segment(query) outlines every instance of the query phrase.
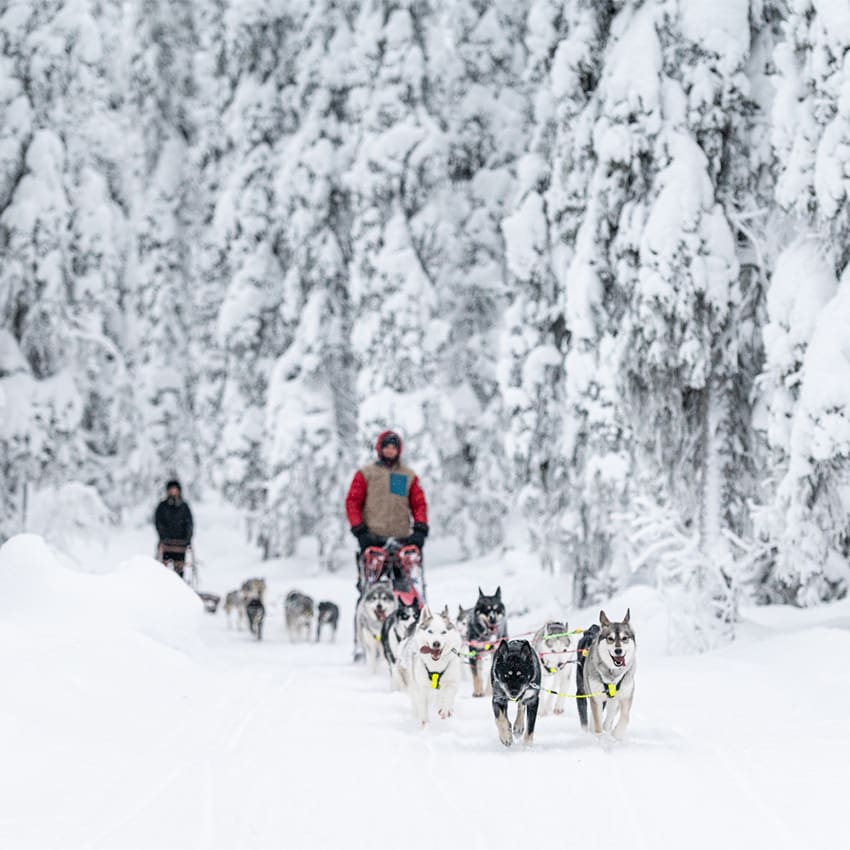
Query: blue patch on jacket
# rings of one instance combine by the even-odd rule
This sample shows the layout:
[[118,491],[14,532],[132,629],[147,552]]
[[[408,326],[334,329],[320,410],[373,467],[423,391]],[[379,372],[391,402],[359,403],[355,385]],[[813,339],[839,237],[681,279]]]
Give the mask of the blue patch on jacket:
[[390,473],[390,493],[396,495],[403,496],[407,496],[408,476],[403,474],[395,473]]

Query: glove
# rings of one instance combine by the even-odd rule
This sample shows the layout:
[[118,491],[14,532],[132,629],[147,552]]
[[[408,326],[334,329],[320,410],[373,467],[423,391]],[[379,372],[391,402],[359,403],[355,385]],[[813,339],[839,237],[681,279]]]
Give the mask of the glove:
[[351,528],[351,532],[358,540],[361,551],[365,550],[370,543],[372,536],[369,531],[368,527],[365,523],[361,523]]
[[407,539],[408,544],[416,545],[420,550],[423,548],[425,540],[430,529],[426,523],[416,522],[413,527],[414,529],[413,533]]

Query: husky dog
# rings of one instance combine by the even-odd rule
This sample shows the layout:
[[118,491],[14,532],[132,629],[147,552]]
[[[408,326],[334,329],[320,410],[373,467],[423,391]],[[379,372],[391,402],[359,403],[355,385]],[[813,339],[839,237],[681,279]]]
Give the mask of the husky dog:
[[235,612],[237,621],[236,625],[238,629],[242,629],[246,611],[245,607],[246,601],[244,594],[241,590],[232,590],[226,594],[225,601],[223,608],[226,614],[229,628],[233,627],[231,616]]
[[[482,672],[479,667],[492,653],[507,636],[507,623],[505,607],[501,598],[501,590],[498,586],[494,595],[486,596],[479,586],[479,595],[468,624],[467,635],[470,652],[470,668],[473,679],[473,697],[482,697],[485,693],[482,683]],[[484,680],[488,681],[487,690],[490,691],[489,679]]]
[[404,645],[402,651],[402,660],[399,666],[400,678],[410,694],[415,720],[423,726],[427,724],[429,703],[432,698],[436,703],[439,717],[445,719],[452,716],[461,674],[460,650],[462,639],[450,617],[447,605],[440,614],[432,615],[427,606],[420,612],[418,624]]
[[267,587],[265,578],[253,578],[245,581],[241,586],[241,590],[246,600],[257,599],[264,603],[264,597]]
[[356,619],[357,631],[360,643],[370,664],[372,673],[376,672],[379,658],[382,653],[381,648],[381,633],[384,622],[393,610],[396,604],[391,581],[387,579],[382,579],[369,586],[357,604]]
[[[540,705],[540,715],[548,714],[554,702],[554,714],[563,714],[572,672],[572,666],[575,659],[570,651],[570,638],[567,621],[549,620],[539,629],[531,642],[541,662],[542,670],[542,691]],[[555,694],[545,692],[554,690]]]
[[[500,741],[504,746],[511,746],[515,737],[523,736],[523,743],[528,745],[532,743],[539,703],[539,692],[541,681],[541,665],[537,654],[528,640],[510,640],[501,643],[495,653],[491,670],[492,704]],[[517,714],[512,728],[507,712],[509,700],[517,703]]]
[[262,632],[263,622],[265,615],[265,608],[263,603],[260,598],[255,597],[248,600],[245,604],[245,609],[247,616],[251,633],[255,635],[258,641],[262,640]]
[[284,607],[286,628],[291,642],[309,640],[314,612],[314,602],[312,598],[296,590],[292,590],[285,597]]
[[320,601],[318,605],[318,611],[316,619],[316,642],[319,642],[322,626],[326,625],[330,627],[332,636],[332,641],[335,641],[339,617],[339,608],[335,603],[327,601]]
[[381,645],[389,667],[391,686],[394,689],[403,687],[399,669],[400,653],[402,644],[408,639],[416,627],[420,610],[415,593],[410,592],[406,594],[398,594],[396,608],[383,622],[381,634]]
[[627,728],[634,694],[636,662],[636,645],[634,632],[630,625],[630,609],[621,622],[610,622],[604,611],[600,611],[600,626],[594,625],[584,633],[578,645],[578,655],[576,674],[576,689],[578,695],[588,695],[586,699],[577,699],[578,712],[582,728],[587,730],[587,705],[589,701],[592,717],[592,731],[597,735],[603,732],[603,709],[605,713],[604,731],[610,734],[616,714],[618,719],[613,731],[614,738],[622,738]]
[[463,636],[467,635],[469,623],[474,608],[463,608],[460,604],[458,607],[458,613],[455,619],[455,624],[460,634]]

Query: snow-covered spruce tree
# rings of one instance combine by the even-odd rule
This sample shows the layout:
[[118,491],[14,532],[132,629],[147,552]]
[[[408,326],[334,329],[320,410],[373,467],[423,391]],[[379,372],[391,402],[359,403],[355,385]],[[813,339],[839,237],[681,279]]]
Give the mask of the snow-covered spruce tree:
[[427,18],[417,19],[415,10],[425,10],[426,4],[401,3],[386,11],[364,6],[356,22],[354,52],[364,83],[353,95],[361,105],[357,151],[345,181],[351,195],[352,226],[351,293],[354,318],[352,344],[358,375],[359,428],[357,465],[372,456],[375,434],[387,427],[399,430],[405,441],[405,457],[419,475],[428,494],[440,490],[440,500],[432,499],[432,524],[438,527],[451,515],[442,487],[441,428],[445,421],[438,363],[447,333],[446,323],[438,314],[438,292],[429,269],[424,265],[419,240],[414,238],[412,222],[439,178],[441,132],[426,103],[428,65],[425,51]]
[[191,6],[172,0],[147,0],[133,6],[128,24],[135,37],[129,76],[132,112],[142,127],[140,142],[133,152],[135,254],[129,280],[137,319],[134,369],[143,397],[144,446],[140,449],[140,478],[152,491],[174,474],[191,482],[196,476],[195,440],[190,390],[194,380],[188,354],[192,323],[188,249],[190,232],[186,218],[187,197],[194,185],[188,150],[193,126],[188,110],[193,88],[194,25]]
[[[440,532],[453,535],[467,552],[489,549],[501,541],[506,521],[522,513],[510,499],[512,473],[505,459],[504,431],[507,421],[499,381],[499,363],[504,314],[510,291],[504,260],[506,243],[500,227],[516,196],[518,163],[528,142],[529,108],[523,77],[526,52],[523,39],[528,3],[464,3],[438,5],[438,22],[428,42],[429,74],[428,103],[444,130],[437,168],[432,170],[430,193],[421,192],[410,220],[416,250],[435,283],[441,316],[447,321],[439,360],[441,415],[431,426],[437,430],[442,464],[438,494]],[[439,340],[440,325],[432,325],[430,336]],[[407,182],[423,182],[414,171]]]
[[270,551],[291,554],[300,535],[313,534],[318,540],[321,565],[349,564],[350,542],[342,519],[347,469],[357,462],[355,376],[350,348],[352,311],[348,290],[348,261],[350,257],[350,203],[341,176],[357,142],[349,124],[349,93],[358,87],[357,70],[352,60],[350,32],[345,17],[333,2],[313,4],[299,26],[298,60],[294,100],[302,106],[298,128],[282,145],[275,177],[276,221],[280,227],[275,250],[285,270],[279,312],[286,329],[287,348],[272,368],[266,411],[263,455],[267,478],[262,537]]
[[751,321],[739,321],[751,308],[751,276],[742,274],[733,219],[738,205],[760,175],[734,165],[751,125],[764,120],[750,94],[751,49],[762,21],[750,16],[749,3],[728,3],[725,16],[717,17],[707,5],[659,3],[655,11],[647,5],[638,14],[651,14],[661,51],[658,103],[662,106],[659,129],[646,163],[650,190],[625,208],[616,242],[618,285],[629,303],[623,319],[622,371],[638,439],[639,476],[655,487],[659,502],[677,506],[685,525],[698,528],[701,555],[683,588],[705,645],[713,641],[718,621],[730,629],[734,616],[735,570],[729,532],[737,529],[730,498],[732,487],[745,494],[749,485],[740,420],[732,415],[732,405],[742,401],[737,387],[752,381],[754,357],[750,350],[757,343]]
[[127,207],[121,179],[124,154],[117,61],[112,48],[120,38],[119,3],[22,3],[2,19],[2,95],[0,99],[0,217],[3,247],[0,253],[0,326],[6,329],[6,349],[13,367],[3,394],[16,415],[7,420],[4,487],[15,492],[25,480],[35,487],[75,479],[95,481],[114,507],[126,497],[129,423],[132,419],[132,390],[125,364],[121,287],[128,248]]
[[[258,3],[233,3],[228,4],[223,17],[223,49],[213,65],[225,77],[227,92],[219,95],[225,104],[220,139],[205,139],[210,155],[205,164],[214,201],[206,201],[212,232],[207,242],[216,259],[210,266],[205,309],[207,313],[216,308],[215,360],[204,376],[204,403],[216,417],[218,438],[213,453],[215,468],[211,475],[214,485],[235,504],[248,509],[255,537],[265,504],[266,471],[263,459],[263,438],[269,377],[276,358],[284,351],[292,333],[281,313],[285,270],[277,254],[279,227],[274,193],[275,177],[285,137],[297,127],[294,79],[297,61],[295,8]],[[216,279],[223,283],[223,292],[216,289]]]
[[[848,584],[847,556],[850,552],[847,497],[848,463],[846,378],[847,363],[842,341],[846,336],[848,273],[850,252],[850,102],[846,90],[850,33],[850,15],[842,3],[790,2],[784,42],[776,48],[778,75],[773,137],[780,169],[776,195],[779,204],[799,221],[804,235],[783,254],[771,284],[770,323],[764,332],[769,352],[765,380],[770,417],[768,435],[782,473],[773,506],[762,513],[762,530],[775,555],[767,577],[766,596],[804,605],[845,594]],[[832,296],[839,275],[842,282]]]
[[625,506],[630,461],[624,449],[628,436],[617,384],[617,349],[614,344],[623,303],[612,295],[615,268],[611,247],[628,194],[644,192],[643,157],[657,129],[657,45],[648,16],[626,11],[614,18],[620,4],[566,3],[560,25],[566,30],[553,54],[546,90],[537,103],[539,143],[546,149],[552,175],[546,196],[553,270],[562,282],[558,293],[568,347],[565,362],[563,433],[558,449],[566,472],[559,538],[560,558],[573,572],[573,593],[576,604],[584,605],[617,589],[623,562],[615,547],[622,536],[615,517]]

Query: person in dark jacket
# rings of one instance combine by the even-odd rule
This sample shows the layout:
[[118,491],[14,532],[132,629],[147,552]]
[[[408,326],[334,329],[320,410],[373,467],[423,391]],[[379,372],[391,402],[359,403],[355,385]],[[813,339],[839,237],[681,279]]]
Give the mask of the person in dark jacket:
[[166,485],[166,498],[157,506],[154,517],[154,522],[159,538],[158,551],[159,559],[164,563],[170,561],[175,571],[182,578],[184,574],[186,551],[191,545],[193,533],[193,517],[188,504],[182,500],[180,483],[176,480],[169,480]]
[[392,431],[383,431],[376,441],[377,460],[357,471],[351,483],[345,503],[347,516],[353,534],[358,540],[361,551],[375,542],[375,538],[393,538],[422,548],[429,531],[426,499],[417,475],[409,468],[401,464],[402,442],[398,434]]

